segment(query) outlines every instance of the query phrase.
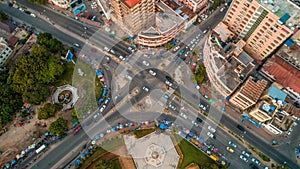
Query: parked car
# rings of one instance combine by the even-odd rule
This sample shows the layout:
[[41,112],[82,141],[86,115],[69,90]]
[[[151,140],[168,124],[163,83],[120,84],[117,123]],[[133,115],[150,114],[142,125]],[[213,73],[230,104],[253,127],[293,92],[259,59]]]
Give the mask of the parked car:
[[145,86],[143,86],[142,89],[147,92],[149,92],[149,88]]
[[244,150],[243,152],[242,150],[242,154],[247,157],[250,158],[251,153]]
[[127,60],[126,59],[126,58],[120,55],[119,58],[123,61]]
[[77,43],[73,43],[73,47],[74,46],[78,48],[81,46]]
[[193,121],[192,120],[192,124],[198,127],[199,127],[199,124],[197,122]]
[[187,119],[187,115],[181,112],[180,115],[182,117],[185,119]]
[[237,128],[242,131],[245,132],[244,126],[243,128],[241,125],[237,125]]
[[220,10],[220,12],[223,12],[225,9],[225,7],[222,7]]
[[248,163],[249,161],[248,160],[244,155],[240,155],[240,160],[241,158],[244,162]]
[[149,72],[152,76],[156,76],[156,72],[152,70],[149,70]]
[[212,132],[207,132],[207,134],[210,138],[214,138],[215,137],[214,134],[210,133]]
[[106,105],[103,105],[100,109],[99,111],[102,113],[105,109],[106,107]]
[[172,83],[167,80],[166,81],[165,83],[169,86],[171,87],[172,85]]
[[234,143],[235,142],[230,141],[229,140],[228,144],[235,148],[238,146]]
[[109,97],[105,100],[104,104],[108,104],[110,100],[110,97]]
[[252,157],[251,161],[253,162],[259,166],[261,166],[261,162],[257,159],[254,157]]
[[206,28],[203,32],[203,34],[206,34],[207,33],[207,29]]

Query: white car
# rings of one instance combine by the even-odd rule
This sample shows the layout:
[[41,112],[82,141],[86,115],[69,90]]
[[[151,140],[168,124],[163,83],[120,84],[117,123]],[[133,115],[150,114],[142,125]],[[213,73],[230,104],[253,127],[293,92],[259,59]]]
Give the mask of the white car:
[[208,129],[214,133],[215,131],[216,133],[216,129],[215,129],[210,126],[208,126]]
[[244,162],[248,163],[249,161],[248,160],[244,155],[240,155],[240,160],[241,158]]
[[144,85],[142,89],[147,92],[149,92],[149,88],[145,86]]
[[72,45],[78,48],[81,46],[77,43],[75,43]]
[[149,62],[145,61],[141,62],[146,66],[149,66],[150,65]]
[[150,58],[150,55],[144,54],[144,57],[149,58]]
[[180,115],[182,117],[185,119],[187,119],[187,115],[181,112]]
[[35,18],[38,17],[33,13],[32,13],[29,15]]
[[225,7],[222,7],[220,10],[220,12],[223,12],[225,9]]
[[19,10],[22,12],[26,11],[24,9],[20,7]]
[[107,47],[104,47],[104,51],[105,50],[109,52],[111,50]]
[[203,34],[206,34],[207,33],[207,29],[203,31]]
[[175,112],[176,108],[175,105],[171,104],[169,104],[169,108],[173,109]]
[[152,76],[156,76],[157,73],[155,71],[151,70],[149,70],[149,72]]
[[176,52],[180,47],[181,46],[176,46],[178,47],[175,47],[173,51]]
[[250,153],[246,151],[242,151],[242,154],[247,157],[250,158],[251,153],[250,155]]
[[113,54],[115,54],[115,51],[111,49],[110,48],[110,52]]
[[228,144],[235,148],[238,146],[234,143],[235,142],[230,141],[229,140]]
[[102,113],[105,109],[106,107],[106,105],[103,105],[100,109],[99,111]]
[[197,122],[193,121],[192,120],[192,124],[198,127],[199,127],[199,124]]
[[118,57],[123,61],[127,60],[124,58],[126,57],[121,56]]
[[172,85],[172,83],[167,80],[166,81],[165,83],[169,86],[171,87]]
[[215,137],[214,136],[211,132],[207,132],[207,135],[211,138]]

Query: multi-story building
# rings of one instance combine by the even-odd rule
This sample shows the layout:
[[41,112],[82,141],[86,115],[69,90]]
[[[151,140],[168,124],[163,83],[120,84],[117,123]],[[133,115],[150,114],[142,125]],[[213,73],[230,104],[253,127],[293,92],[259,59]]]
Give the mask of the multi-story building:
[[229,101],[231,103],[243,111],[244,111],[255,104],[258,100],[266,87],[267,83],[267,81],[262,79],[262,80],[257,79],[251,76],[247,79],[247,80],[232,96]]
[[64,8],[65,9],[69,7],[70,1],[71,0],[50,0],[48,1],[56,6],[61,7],[59,8]]
[[176,15],[175,11],[171,9],[162,1],[157,3],[157,9],[158,11],[155,16],[156,16],[156,21],[155,25],[145,30],[142,30],[138,35],[138,44],[145,46],[154,47],[160,46],[167,43],[168,42],[176,37],[184,28],[185,24],[185,20],[180,16]]
[[209,36],[205,43],[203,50],[204,63],[206,68],[206,72],[212,85],[219,93],[225,97],[230,96],[239,86],[239,85],[245,81],[250,73],[254,70],[255,66],[251,57],[243,50],[245,43],[243,40],[238,40],[235,36],[222,21],[211,32]]
[[144,29],[145,30],[149,28],[155,24],[155,7],[156,1],[154,0],[112,0],[111,3],[111,8],[114,14],[110,18],[118,24],[119,24],[120,28],[121,28],[131,36],[136,35],[142,30]]
[[9,47],[5,40],[1,37],[0,40],[0,67],[2,67],[4,62],[6,61],[11,54],[12,52],[11,48]]
[[257,61],[259,62],[268,56],[278,47],[289,37],[290,37],[295,29],[294,25],[299,23],[300,17],[300,11],[293,4],[288,1],[272,1],[250,0],[234,0],[231,4],[229,9],[226,14],[224,18],[224,22],[228,25],[230,30],[246,42],[245,51],[250,55]]
[[201,14],[207,11],[209,8],[208,0],[179,0],[179,2],[184,4],[185,5],[194,12],[197,13]]

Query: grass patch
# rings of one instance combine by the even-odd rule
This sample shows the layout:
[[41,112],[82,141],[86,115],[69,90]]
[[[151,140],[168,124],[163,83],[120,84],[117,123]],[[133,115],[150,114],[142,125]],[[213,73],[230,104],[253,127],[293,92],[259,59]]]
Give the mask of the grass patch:
[[64,71],[57,79],[54,83],[54,86],[57,87],[68,84],[72,85],[72,79],[75,65],[72,63],[65,62],[63,61],[65,69]]
[[[118,135],[118,136],[110,138],[102,142],[101,146],[100,146],[96,148],[92,155],[91,155],[84,161],[81,164],[78,168],[79,169],[85,169],[89,167],[92,163],[96,161],[103,156],[112,151],[124,145],[125,145],[123,139],[122,135]],[[117,162],[113,162],[117,164],[116,165],[120,166],[120,169],[121,169],[121,166],[119,162],[118,158],[116,158]]]
[[89,157],[82,163],[81,164],[78,168],[77,166],[77,169],[84,169],[89,167],[87,166],[89,166],[95,161],[101,157],[108,153],[106,150],[101,147],[97,147],[91,156]]
[[120,162],[118,158],[112,160],[114,168],[115,169],[122,169]]
[[100,83],[100,79],[96,77],[95,82],[95,92],[96,100],[98,100],[102,95],[103,90],[103,86],[101,82]]
[[173,138],[174,138],[175,143],[177,143],[183,155],[183,159],[181,164],[179,164],[178,168],[183,169],[190,165],[192,163],[196,164],[201,168],[219,168],[219,167],[214,161],[199,150],[186,140],[181,138],[179,135],[175,134]]
[[155,131],[155,128],[151,128],[149,129],[137,130],[133,131],[134,134],[136,138],[140,138],[151,133]]

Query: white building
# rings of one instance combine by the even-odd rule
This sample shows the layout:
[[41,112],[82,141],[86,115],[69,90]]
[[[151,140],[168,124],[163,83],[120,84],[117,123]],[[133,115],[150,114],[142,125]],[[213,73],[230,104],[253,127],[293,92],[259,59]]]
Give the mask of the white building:
[[64,8],[65,9],[69,7],[69,2],[71,1],[67,0],[49,0],[49,2],[61,8]]
[[4,62],[5,64],[5,62],[11,54],[12,53],[12,49],[8,46],[7,42],[1,37],[0,40],[0,66],[1,68]]

